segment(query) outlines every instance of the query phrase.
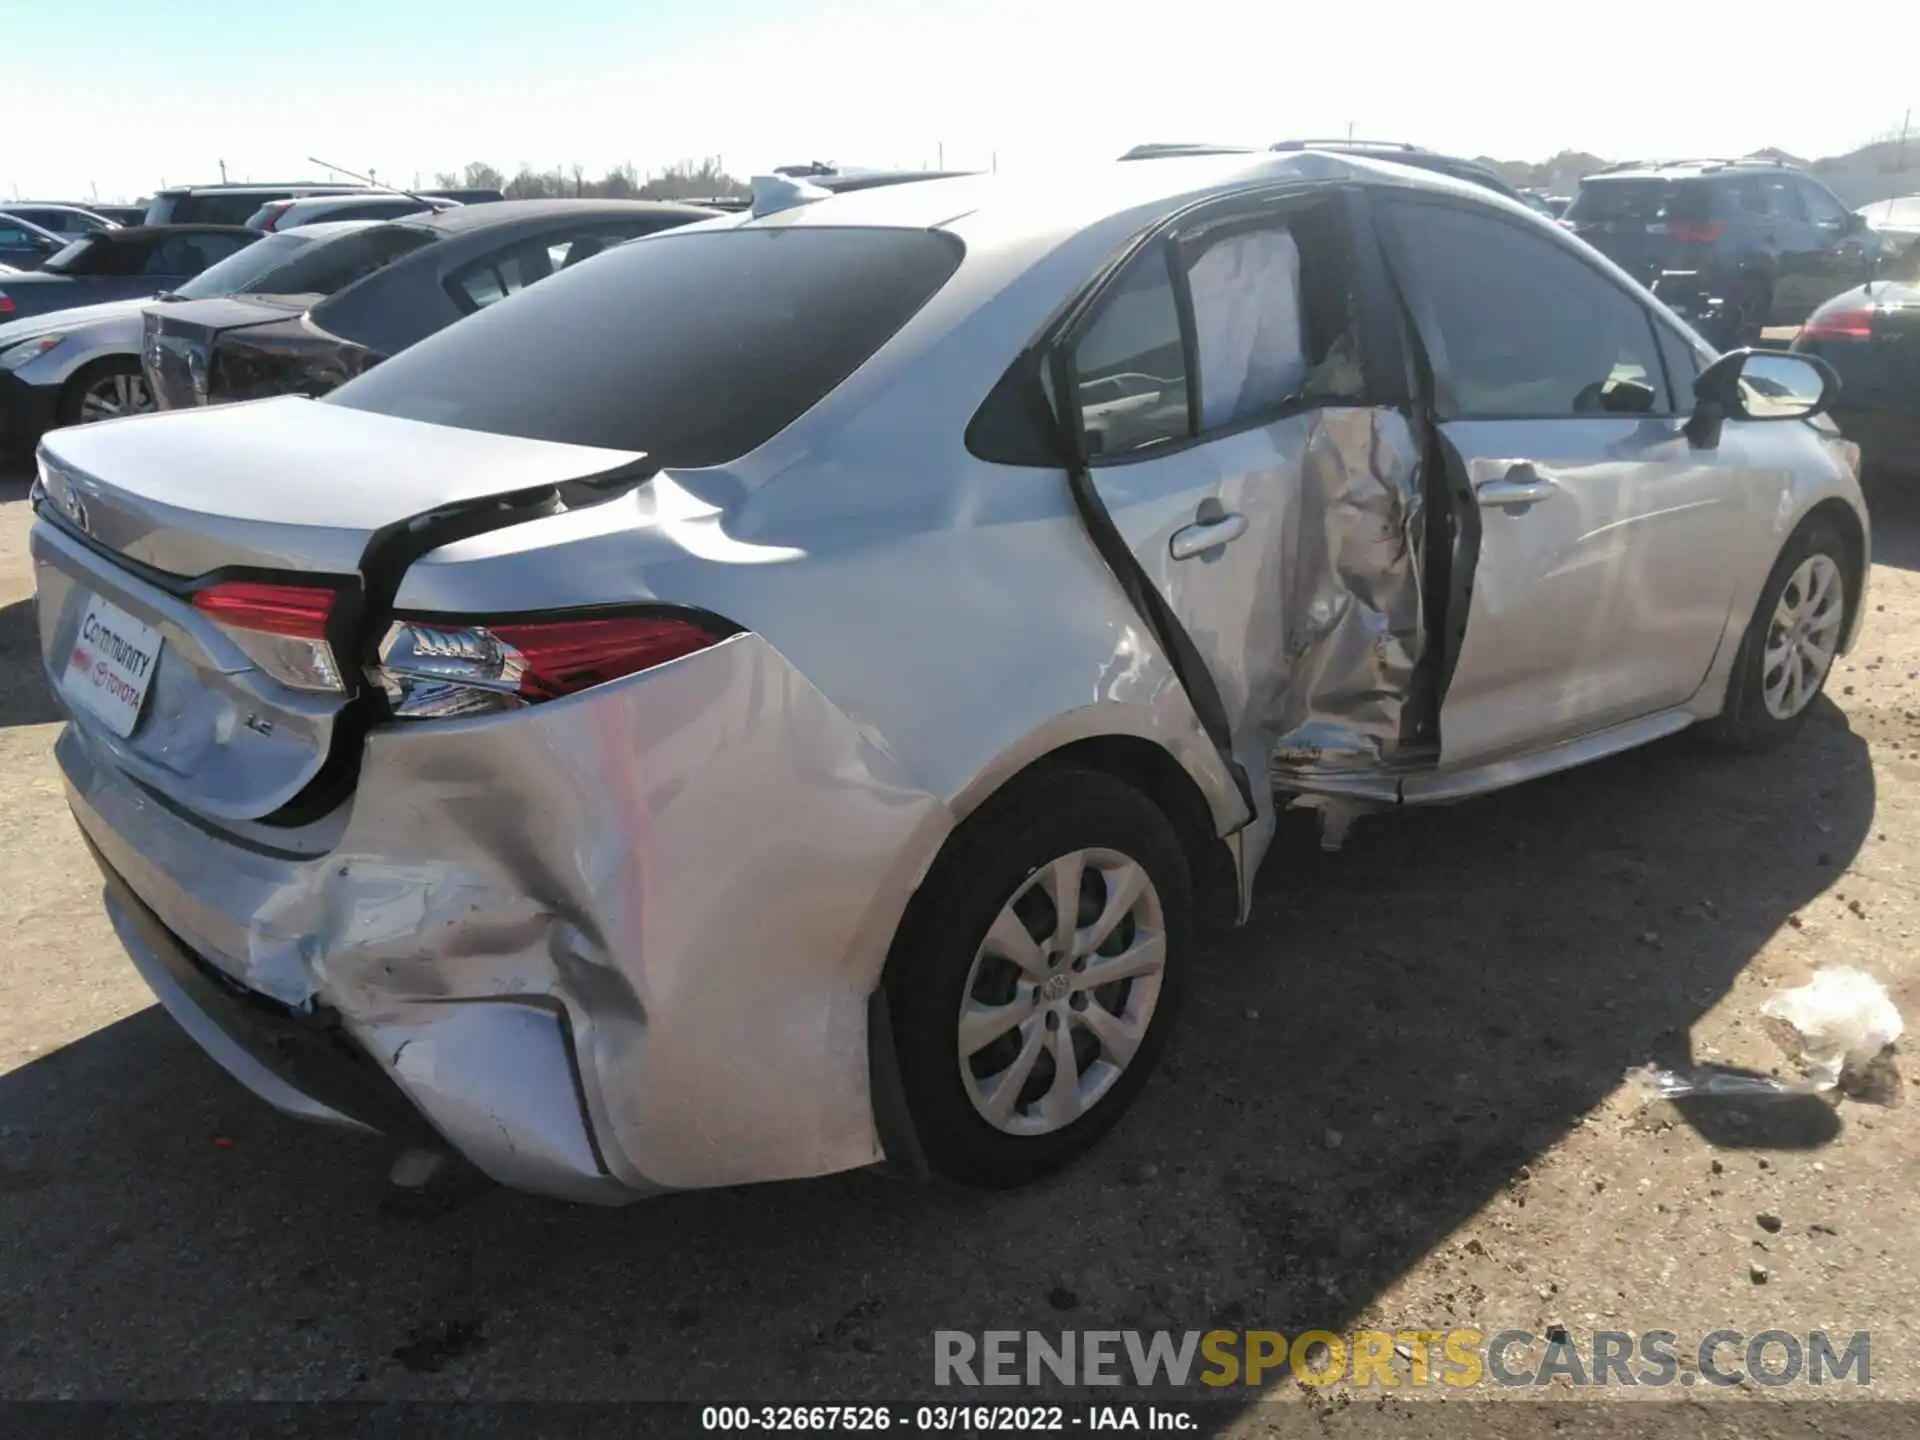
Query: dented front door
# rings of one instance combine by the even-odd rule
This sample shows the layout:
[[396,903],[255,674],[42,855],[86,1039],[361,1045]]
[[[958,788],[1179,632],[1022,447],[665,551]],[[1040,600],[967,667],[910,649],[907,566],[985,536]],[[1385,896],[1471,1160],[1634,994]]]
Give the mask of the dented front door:
[[1452,197],[1392,198],[1382,205],[1382,233],[1426,357],[1437,458],[1446,468],[1456,539],[1446,625],[1448,654],[1439,719],[1441,767],[1450,768],[1530,751],[1683,704],[1703,682],[1726,622],[1737,572],[1727,553],[1753,485],[1734,459],[1688,443],[1680,389],[1669,380],[1645,302],[1576,242],[1522,215]]

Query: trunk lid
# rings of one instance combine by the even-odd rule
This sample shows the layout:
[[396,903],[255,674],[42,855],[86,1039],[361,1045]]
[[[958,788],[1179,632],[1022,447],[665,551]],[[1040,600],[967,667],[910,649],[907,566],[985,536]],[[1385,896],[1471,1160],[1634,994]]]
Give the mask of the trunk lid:
[[[369,697],[361,666],[408,564],[455,538],[555,511],[555,486],[635,466],[639,454],[484,434],[289,398],[63,430],[47,438],[41,449],[42,501],[32,540],[43,664],[75,727],[136,780],[203,815],[234,821],[269,819],[324,798],[330,775],[350,785]],[[345,689],[324,692],[283,683],[194,601],[197,593],[234,580],[333,589],[341,597],[327,635]],[[81,698],[87,670],[74,671],[75,654],[115,643],[128,640],[143,689],[118,726]]]

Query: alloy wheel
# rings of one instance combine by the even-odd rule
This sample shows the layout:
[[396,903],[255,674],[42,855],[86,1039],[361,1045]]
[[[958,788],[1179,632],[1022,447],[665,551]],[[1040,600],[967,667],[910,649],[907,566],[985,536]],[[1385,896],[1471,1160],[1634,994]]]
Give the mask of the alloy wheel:
[[102,376],[88,385],[82,395],[79,412],[80,423],[90,423],[122,416],[150,412],[156,408],[143,375],[138,374],[116,373]]
[[1160,997],[1168,945],[1161,900],[1144,866],[1112,849],[1087,848],[1060,856],[1031,874],[1001,910],[975,955],[962,992],[957,1032],[960,1073],[973,1107],[987,1122],[1012,1135],[1035,1136],[1063,1130],[1098,1103],[1127,1069],[1146,1034]]
[[1845,585],[1838,563],[1826,553],[1815,553],[1803,560],[1786,581],[1769,624],[1762,665],[1762,695],[1767,712],[1779,721],[1791,719],[1805,709],[1816,695],[1836,655],[1845,608]]

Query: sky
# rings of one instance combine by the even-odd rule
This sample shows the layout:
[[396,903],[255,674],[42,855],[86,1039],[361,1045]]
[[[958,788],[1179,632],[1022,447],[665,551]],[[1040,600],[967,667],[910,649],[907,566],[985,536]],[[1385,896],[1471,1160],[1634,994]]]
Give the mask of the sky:
[[0,112],[9,117],[0,162],[0,197],[131,199],[164,184],[250,179],[325,178],[310,156],[406,185],[481,159],[503,169],[583,166],[591,176],[628,161],[644,172],[714,154],[737,176],[797,161],[1019,170],[1101,161],[1142,140],[1244,141],[1352,134],[1531,161],[1571,147],[1611,158],[1741,153],[1770,144],[1809,158],[1844,151],[1899,128],[1920,99],[1920,73],[1904,60],[1912,0],[1831,0],[1817,8],[1768,0],[1548,0],[1437,4],[1427,0],[965,0],[961,3],[857,0],[85,0],[0,0]]

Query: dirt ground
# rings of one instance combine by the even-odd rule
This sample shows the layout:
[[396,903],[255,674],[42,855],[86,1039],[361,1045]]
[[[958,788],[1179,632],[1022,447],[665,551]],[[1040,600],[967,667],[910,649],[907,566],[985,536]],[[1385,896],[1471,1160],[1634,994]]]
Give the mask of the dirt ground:
[[[1920,1283],[1920,1141],[1914,1110],[1844,1101],[1648,1103],[1622,1076],[1643,1062],[1781,1065],[1757,1015],[1766,995],[1827,963],[1859,964],[1886,980],[1905,1015],[1919,1020],[1920,506],[1882,499],[1866,637],[1790,750],[1732,758],[1680,739],[1469,805],[1362,823],[1337,855],[1290,820],[1267,864],[1252,925],[1208,941],[1167,1067],[1113,1138],[1068,1176],[1020,1194],[969,1195],[858,1174],[591,1210],[486,1190],[431,1220],[385,1206],[386,1145],[290,1122],[255,1101],[199,1053],[151,1001],[110,935],[49,754],[58,726],[35,659],[23,478],[0,486],[0,1398],[691,1398],[748,1404],[928,1396],[935,1329],[1476,1328],[1674,1330],[1682,1350],[1712,1329],[1872,1332],[1872,1397],[1920,1399],[1914,1306]],[[1839,1412],[1729,1404],[1810,1394],[1747,1384],[1729,1390],[1551,1391],[1570,1418],[1654,1396],[1681,1433],[1803,1434]],[[1208,1428],[1338,1434],[1420,1401],[1280,1380],[1258,1405],[1210,1412]],[[1505,1433],[1511,1410],[1476,1406],[1473,1433]],[[1898,1064],[1920,1082],[1910,1040]]]

